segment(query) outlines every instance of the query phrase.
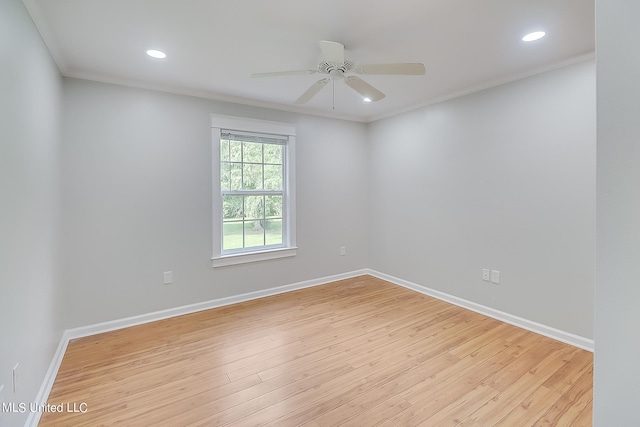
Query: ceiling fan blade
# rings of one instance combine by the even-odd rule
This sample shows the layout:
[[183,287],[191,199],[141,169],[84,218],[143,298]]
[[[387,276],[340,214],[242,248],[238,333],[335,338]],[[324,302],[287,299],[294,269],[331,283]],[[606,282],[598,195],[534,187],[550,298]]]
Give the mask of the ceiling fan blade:
[[316,82],[295,101],[295,104],[303,104],[308,102],[329,82],[330,78],[325,78]]
[[314,74],[320,72],[317,70],[309,69],[310,70],[305,70],[283,71],[275,72],[257,73],[251,74],[251,78],[272,77],[280,76],[299,75],[307,75]]
[[354,76],[347,76],[344,80],[347,85],[356,91],[365,98],[367,98],[373,101],[377,101],[383,99],[386,95],[377,89],[358,77]]
[[361,74],[375,74],[398,75],[421,75],[425,74],[425,66],[421,63],[395,63],[391,64],[381,64],[359,65],[355,67],[354,72]]
[[329,41],[320,41],[319,44],[321,50],[325,61],[328,62],[340,65],[344,64],[344,47],[341,43]]

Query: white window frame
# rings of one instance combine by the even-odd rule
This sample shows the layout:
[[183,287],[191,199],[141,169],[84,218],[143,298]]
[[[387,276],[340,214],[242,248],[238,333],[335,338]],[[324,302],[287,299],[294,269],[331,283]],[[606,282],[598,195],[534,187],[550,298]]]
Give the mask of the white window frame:
[[[296,133],[295,126],[291,124],[238,117],[218,115],[212,115],[212,175],[213,195],[212,206],[213,228],[213,254],[212,258],[213,268],[294,256],[297,254],[296,239],[295,160],[295,139]],[[284,136],[288,139],[285,151],[284,180],[285,192],[283,218],[283,247],[265,249],[264,247],[248,248],[240,252],[222,253],[222,196],[220,178],[220,146],[221,134],[225,130]]]

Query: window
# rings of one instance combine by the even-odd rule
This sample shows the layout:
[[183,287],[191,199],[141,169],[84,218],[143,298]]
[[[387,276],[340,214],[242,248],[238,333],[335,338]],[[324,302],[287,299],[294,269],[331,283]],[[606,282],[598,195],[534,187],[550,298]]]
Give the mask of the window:
[[214,267],[285,257],[295,255],[295,195],[294,176],[295,130],[293,125],[225,116],[212,116],[213,140],[213,179],[214,191],[213,198],[214,236],[213,263]]
[[280,136],[267,136],[222,130],[220,140],[221,168],[220,172],[222,205],[222,252],[232,252],[257,247],[282,247],[285,240],[283,225],[285,193],[284,188],[284,168],[287,138]]

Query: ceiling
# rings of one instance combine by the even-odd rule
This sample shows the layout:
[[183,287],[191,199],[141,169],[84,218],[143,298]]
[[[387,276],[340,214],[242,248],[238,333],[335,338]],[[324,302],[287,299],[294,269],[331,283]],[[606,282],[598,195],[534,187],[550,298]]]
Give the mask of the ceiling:
[[[363,121],[370,121],[581,60],[594,55],[594,0],[326,0],[320,1],[284,0],[23,0],[63,74],[67,76],[161,90],[286,110]],[[379,102],[364,103],[359,95],[340,81],[326,86],[308,103],[301,106],[293,103],[305,90],[323,76],[318,74],[260,78],[250,78],[251,73],[316,68],[320,58],[319,40],[336,41],[345,44],[345,57],[357,64],[400,62],[423,62],[427,73],[421,76],[395,76],[365,75],[359,76],[386,94]],[[522,42],[522,36],[534,30],[546,31],[547,36],[535,42]],[[167,58],[159,61],[144,54],[148,48],[166,51]]]

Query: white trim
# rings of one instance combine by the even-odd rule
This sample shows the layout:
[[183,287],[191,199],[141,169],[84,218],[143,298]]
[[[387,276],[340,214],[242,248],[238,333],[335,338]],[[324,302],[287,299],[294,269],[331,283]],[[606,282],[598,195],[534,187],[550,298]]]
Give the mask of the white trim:
[[433,98],[425,102],[390,112],[367,117],[364,120],[365,123],[370,123],[402,114],[407,112],[414,111],[436,104],[454,99],[495,87],[510,83],[545,73],[551,71],[591,60],[595,58],[595,52],[591,52],[586,54],[575,56],[559,62],[529,70],[523,73],[513,75],[509,75],[483,83],[470,86],[464,89]]
[[[34,402],[38,405],[46,404],[47,400],[61,364],[70,339],[67,335],[67,331],[65,331],[62,336],[53,357],[48,370],[44,377],[43,382],[39,390]],[[42,411],[33,411],[35,412],[30,412],[25,423],[25,427],[37,427],[42,414]]]
[[438,299],[455,305],[484,315],[556,340],[591,352],[594,352],[594,340],[561,330],[504,312],[470,301],[408,281],[373,270],[367,268],[367,273],[378,278],[406,288]]
[[65,331],[65,335],[70,339],[74,339],[116,330],[169,318],[188,314],[256,299],[329,283],[368,274],[366,270],[357,270],[355,271],[318,278],[295,283],[237,295],[230,296],[154,312],[72,329]]
[[[367,268],[353,271],[266,289],[163,310],[131,317],[65,330],[34,403],[44,404],[47,400],[68,344],[70,340],[107,332],[156,321],[247,301],[338,281],[364,275],[369,275],[406,288],[513,325],[576,347],[593,352],[594,346],[593,340],[570,333],[497,310],[420,285],[382,273],[372,269]],[[37,427],[41,412],[30,413],[24,427]]]
[[[320,285],[368,274],[368,270],[363,269],[324,277],[242,294],[168,309],[131,317],[65,330],[61,338],[60,342],[35,400],[35,404],[46,404],[49,395],[67,347],[70,340],[98,334],[179,316],[228,305]],[[39,421],[42,414],[39,410],[29,414],[24,427],[37,427]]]
[[[483,84],[473,85],[464,89],[440,96],[421,103],[377,115],[365,116],[344,114],[319,109],[259,100],[220,93],[204,89],[196,89],[181,87],[177,85],[150,82],[124,78],[119,78],[96,72],[86,72],[75,70],[69,70],[56,53],[57,48],[48,41],[47,45],[63,76],[83,80],[134,88],[202,98],[217,101],[307,115],[361,123],[372,123],[376,121],[402,114],[406,112],[415,111],[428,106],[460,97],[501,85],[571,65],[592,60],[595,56],[595,51],[574,57],[561,62],[533,69],[528,72],[497,79]],[[39,21],[36,25],[42,35],[46,32]],[[37,0],[22,0],[26,3],[32,3]]]
[[285,228],[286,242],[289,248],[296,248],[297,242],[297,238],[296,229],[297,225],[296,208],[296,182],[297,178],[296,173],[296,135],[290,135],[285,153],[286,157],[285,174],[286,195],[285,206],[286,230]]
[[220,258],[222,250],[221,246],[222,238],[222,212],[223,206],[222,202],[221,189],[221,161],[220,156],[221,132],[221,128],[212,127],[212,215],[212,259]]
[[212,265],[214,268],[227,266],[268,260],[295,256],[297,253],[297,247],[287,248],[281,248],[256,252],[246,253],[230,254],[212,258]]
[[196,97],[224,102],[295,113],[363,123],[372,123],[379,120],[399,115],[406,112],[413,111],[435,104],[529,77],[595,58],[595,51],[579,55],[547,65],[535,68],[523,73],[509,75],[434,98],[429,101],[398,109],[385,113],[367,116],[345,114],[297,105],[285,104],[226,94],[204,89],[187,88],[178,85],[117,77],[94,71],[87,72],[72,69],[63,58],[59,45],[53,42],[52,32],[47,24],[37,0],[22,0],[58,68],[63,76],[72,78],[143,89]]
[[[116,85],[133,88],[201,98],[211,100],[241,105],[287,112],[299,114],[330,118],[339,120],[366,123],[367,121],[366,117],[357,116],[331,111],[326,111],[321,109],[308,107],[301,107],[298,105],[287,105],[275,102],[264,101],[232,95],[224,94],[204,89],[187,88],[177,85],[114,77],[102,73],[63,69],[58,65],[63,76],[76,79]],[[219,110],[224,110],[223,106]]]
[[278,135],[295,136],[296,134],[296,129],[294,125],[289,123],[261,120],[249,118],[211,114],[212,124],[211,128],[219,128],[227,130],[248,131],[253,133],[274,134]]
[[55,38],[47,21],[41,7],[38,3],[38,0],[23,0],[23,3],[38,31],[52,58],[56,64],[56,66],[62,75],[66,75],[65,72],[69,67],[67,62],[64,58],[60,45],[54,42]]
[[[295,183],[296,175],[295,163],[296,143],[296,129],[293,124],[240,117],[211,114],[212,132],[212,203],[212,267],[217,267],[296,256],[297,252],[296,241],[296,187]],[[223,221],[222,216],[222,198],[220,190],[220,147],[221,133],[223,129],[264,134],[273,134],[286,136],[287,140],[284,151],[285,155],[283,176],[285,186],[284,190],[283,233],[283,243],[277,248],[256,247],[254,251],[250,248],[244,248],[236,253],[223,251],[221,246]]]

